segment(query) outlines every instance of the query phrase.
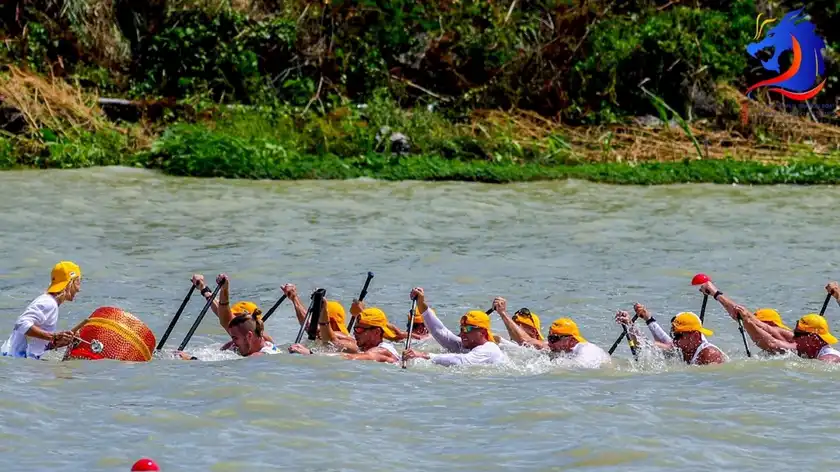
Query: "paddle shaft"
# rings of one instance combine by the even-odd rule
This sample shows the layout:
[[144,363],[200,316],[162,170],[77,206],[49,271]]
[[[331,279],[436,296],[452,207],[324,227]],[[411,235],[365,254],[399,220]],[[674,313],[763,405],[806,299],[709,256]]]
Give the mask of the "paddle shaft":
[[[411,308],[408,315],[409,319],[407,336],[404,351],[409,350],[411,346],[412,336],[414,324],[414,314],[416,306],[416,298],[412,300]],[[403,369],[407,369],[407,362],[403,352],[403,356],[401,360],[401,364]]]
[[822,316],[825,316],[825,313],[827,309],[827,307],[832,297],[831,294],[827,294],[826,299],[825,297],[824,303],[821,309],[819,314]]
[[747,356],[751,358],[751,353],[747,342],[742,320],[741,316],[739,315],[737,320],[740,333],[743,341]]
[[263,317],[263,322],[267,321],[276,310],[283,302],[288,297],[284,294],[269,310]]
[[295,344],[300,343],[308,321],[310,321],[313,309],[314,303],[314,297],[312,297],[312,301],[308,309],[295,340]]
[[[374,276],[373,272],[368,272],[366,280],[358,298],[359,302],[363,301],[367,294],[368,288],[371,281]],[[358,319],[358,315],[353,315],[348,323],[347,328],[348,332],[352,331],[352,330]]]
[[[629,336],[628,330],[626,326],[623,326],[624,328],[623,332],[617,339],[609,350],[608,352],[611,356],[625,336]],[[631,323],[633,323],[640,317],[637,313],[632,319]],[[631,339],[631,351],[635,350],[634,344]],[[635,357],[635,351],[634,354]]]
[[226,282],[226,280],[222,280],[222,282],[216,287],[211,296],[207,301],[204,307],[191,327],[186,336],[180,345],[177,351],[183,351],[206,314],[217,295],[220,290]]
[[156,348],[159,352],[163,347],[171,333],[174,327],[177,323],[182,313],[190,299],[196,287],[195,284],[193,284],[181,304],[177,311]]
[[708,299],[708,295],[704,294],[703,302],[702,303],[701,307],[700,318],[701,324],[703,323]]
[[487,310],[484,312],[488,315],[492,314],[495,310],[495,308],[491,308]]

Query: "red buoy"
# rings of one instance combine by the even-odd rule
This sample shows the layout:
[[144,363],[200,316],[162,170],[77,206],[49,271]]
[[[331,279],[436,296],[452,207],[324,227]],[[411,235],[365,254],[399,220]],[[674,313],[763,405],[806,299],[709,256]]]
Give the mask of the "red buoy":
[[710,281],[710,279],[706,274],[698,273],[693,278],[691,282],[691,285],[701,285],[705,283]]
[[131,469],[131,472],[161,471],[160,467],[151,459],[147,458],[143,458],[134,463]]

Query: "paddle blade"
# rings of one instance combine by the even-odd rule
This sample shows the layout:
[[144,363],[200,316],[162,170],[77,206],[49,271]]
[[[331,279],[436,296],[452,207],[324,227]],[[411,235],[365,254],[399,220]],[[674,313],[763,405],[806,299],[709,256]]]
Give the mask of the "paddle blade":
[[691,285],[701,285],[711,280],[706,274],[698,273],[692,278]]

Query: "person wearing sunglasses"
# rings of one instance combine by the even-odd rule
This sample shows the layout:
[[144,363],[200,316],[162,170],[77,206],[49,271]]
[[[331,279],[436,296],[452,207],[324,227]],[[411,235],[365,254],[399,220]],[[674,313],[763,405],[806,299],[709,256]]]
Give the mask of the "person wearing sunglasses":
[[[782,347],[793,340],[793,330],[784,324],[779,313],[775,310],[770,308],[761,308],[753,314],[758,323],[744,323],[744,329],[756,345],[766,354],[773,355],[787,353],[789,349]],[[732,318],[737,321],[743,307],[725,295],[711,282],[706,282],[700,286],[701,293],[708,294],[718,301]],[[778,343],[771,342],[777,340]]]
[[511,341],[496,336],[496,342],[502,346],[509,345],[517,345],[537,348],[541,349],[548,347],[541,332],[540,318],[536,314],[531,312],[528,308],[520,308],[511,318],[506,311],[506,300],[501,297],[497,297],[493,303],[494,311],[499,314],[509,334]]
[[[733,319],[741,319],[746,330],[757,345],[770,352],[781,353],[789,351],[796,352],[799,357],[810,359],[817,359],[825,362],[840,363],[840,351],[830,346],[837,343],[837,339],[831,332],[826,319],[818,314],[808,314],[799,319],[795,327],[792,331],[768,324],[742,305],[736,304],[726,297],[710,281],[700,286],[701,293],[711,295],[722,304]],[[825,288],[833,296],[832,283]]]
[[434,312],[426,303],[423,289],[418,287],[411,291],[410,297],[417,301],[417,309],[421,311],[425,322],[432,336],[448,353],[441,354],[420,352],[410,349],[404,351],[403,355],[406,360],[417,358],[430,359],[434,364],[446,366],[499,364],[506,361],[507,357],[493,340],[493,334],[490,328],[490,318],[485,312],[478,310],[468,312],[461,317],[459,335],[455,335],[442,323]]
[[[316,338],[324,342],[331,343],[340,349],[357,349],[356,342],[349,332],[346,326],[346,313],[344,308],[338,301],[330,300],[326,302],[326,309],[329,321],[319,323],[319,328]],[[297,319],[299,324],[303,324],[305,320],[308,309],[302,302],[298,294],[294,284],[285,284],[281,288],[287,299],[293,303]],[[355,302],[351,308],[351,312],[357,309],[361,311],[364,307],[357,307]]]
[[576,323],[568,318],[560,318],[552,322],[546,344],[554,357],[559,354],[572,359],[582,367],[598,368],[611,362],[610,356],[601,348],[583,338]]
[[[216,279],[217,284],[225,282],[218,294],[218,299],[214,299],[210,306],[211,309],[217,317],[222,328],[230,335],[230,330],[229,325],[234,318],[239,315],[251,315],[256,314],[260,316],[261,312],[255,303],[247,301],[241,301],[231,306],[229,301],[230,289],[230,278],[225,274],[219,274]],[[191,281],[205,299],[209,300],[213,292],[206,284],[203,274],[193,274]],[[221,350],[226,350],[234,347],[235,343],[231,340],[222,346]],[[268,341],[272,343],[274,342],[273,338],[261,331],[263,337]]]
[[[355,338],[353,346],[344,344],[339,346],[343,357],[350,360],[367,360],[395,364],[401,359],[395,346],[385,339],[396,335],[390,330],[390,324],[384,312],[377,308],[366,308],[361,311],[353,330]],[[329,335],[332,331],[326,321],[328,317],[325,306],[320,314],[319,329],[323,329],[322,333]],[[293,353],[306,354],[312,354],[311,350],[300,344],[293,344],[288,350]]]
[[[722,363],[727,360],[726,356],[719,348],[708,341],[705,336],[712,336],[713,331],[706,329],[697,315],[692,312],[682,312],[671,319],[671,327],[670,334],[666,332],[648,310],[642,305],[637,302],[634,306],[635,313],[645,321],[654,339],[654,345],[659,348],[667,355],[681,355],[684,361],[691,365],[702,365]],[[616,322],[630,327],[629,332],[638,347],[646,344],[641,340],[645,337],[632,324],[628,312],[619,311],[616,317]]]

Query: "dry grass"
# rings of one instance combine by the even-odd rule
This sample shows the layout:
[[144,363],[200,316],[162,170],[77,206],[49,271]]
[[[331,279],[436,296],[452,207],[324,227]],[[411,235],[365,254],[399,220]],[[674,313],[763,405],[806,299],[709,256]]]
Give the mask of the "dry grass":
[[[639,125],[623,126],[576,127],[564,125],[527,111],[504,112],[493,110],[479,110],[473,115],[472,132],[498,133],[516,137],[518,145],[543,147],[548,152],[546,138],[552,135],[559,136],[570,145],[573,157],[589,162],[614,162],[673,161],[699,157],[689,136],[679,126],[644,127]],[[700,120],[693,122],[690,130],[700,144],[705,158],[718,159],[729,157],[766,162],[778,161],[804,149],[817,154],[825,154],[840,149],[840,127],[815,122],[809,119],[786,114],[766,105],[752,101],[747,104],[750,116],[749,126],[731,130],[719,130]],[[724,86],[721,91],[722,97],[741,102],[743,95],[732,87]],[[772,140],[760,140],[755,130],[764,130],[763,136],[774,136]]]
[[48,129],[57,134],[71,134],[81,131],[95,132],[107,129],[118,132],[128,137],[134,148],[140,149],[149,147],[153,143],[154,136],[149,128],[141,126],[121,127],[110,121],[104,116],[97,103],[98,97],[90,93],[85,93],[61,79],[50,79],[25,71],[13,66],[7,66],[7,71],[0,74],[0,104],[15,108],[23,116],[30,131],[29,136],[39,141],[41,136],[31,130]]
[[74,87],[62,80],[54,79],[50,80],[35,74],[30,73],[9,65],[6,73],[0,75],[0,95],[5,103],[22,113],[30,129],[48,128],[54,130],[62,130],[69,127],[97,131],[109,126],[97,105],[97,97],[89,94],[83,94],[80,89]]

